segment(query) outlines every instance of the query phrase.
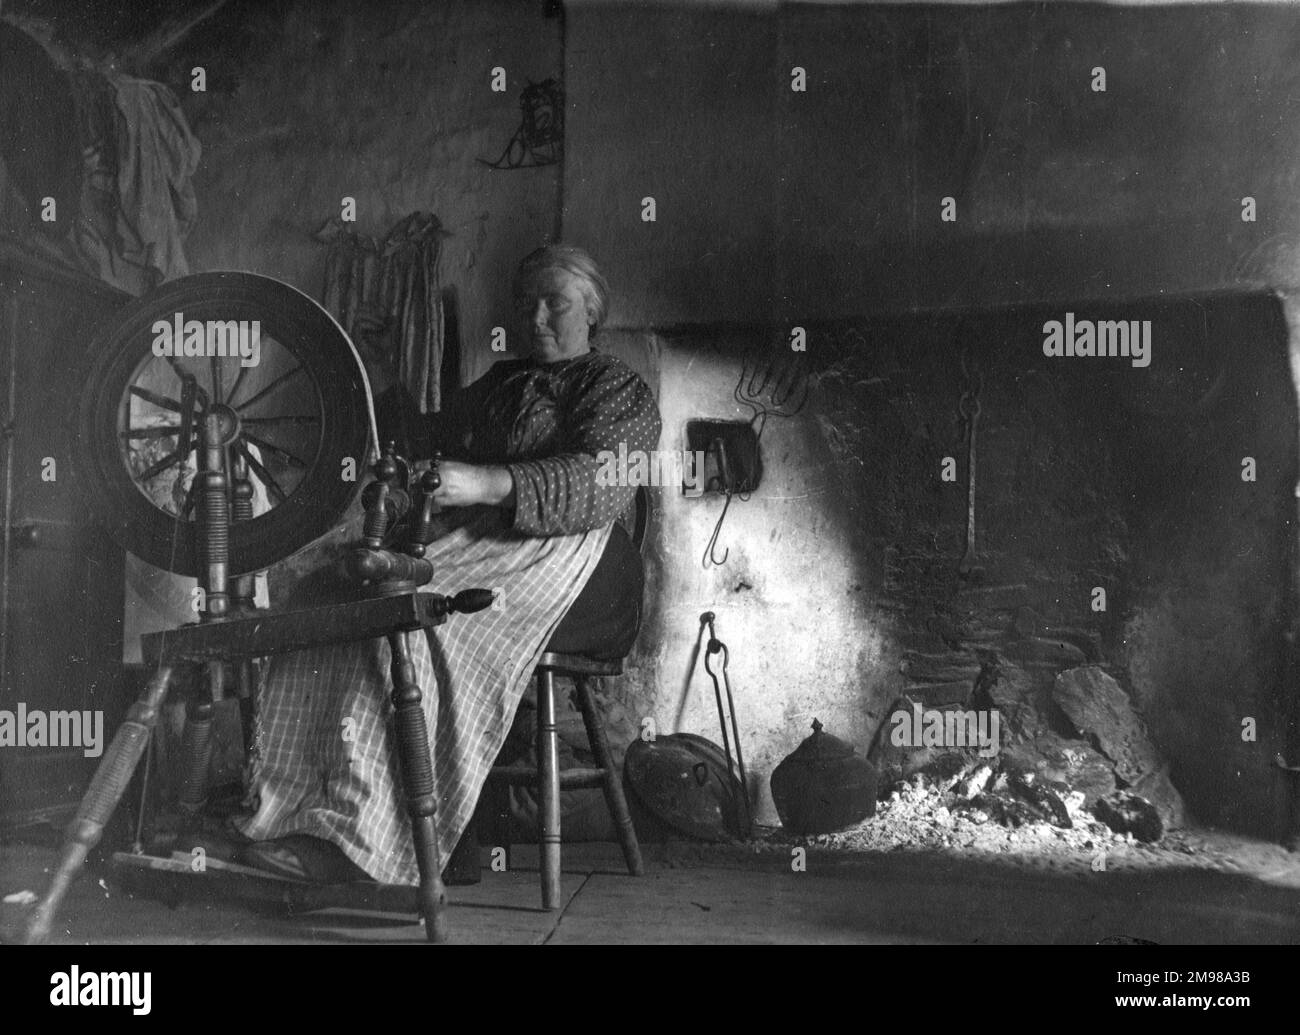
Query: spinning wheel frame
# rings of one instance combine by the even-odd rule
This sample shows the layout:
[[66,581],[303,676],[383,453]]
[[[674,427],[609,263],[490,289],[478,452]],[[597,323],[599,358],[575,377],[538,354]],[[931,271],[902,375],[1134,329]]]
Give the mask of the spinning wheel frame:
[[[375,424],[364,366],[344,331],[317,302],[285,283],[244,272],[201,273],[172,282],[129,305],[93,342],[80,403],[78,435],[79,465],[87,478],[90,502],[122,547],[156,567],[196,577],[201,569],[194,522],[165,510],[147,496],[127,459],[128,441],[152,438],[174,441],[165,470],[186,463],[189,453],[180,440],[187,432],[195,449],[201,420],[218,395],[234,417],[227,456],[243,458],[274,504],[265,514],[230,525],[230,574],[239,575],[260,571],[295,554],[334,527],[357,498],[367,465],[377,453]],[[155,357],[153,324],[179,313],[187,320],[260,321],[262,341],[275,343],[296,366],[270,379],[235,359]],[[277,446],[267,428],[279,424],[315,430],[311,456]],[[263,451],[291,458],[303,471],[292,489],[285,491],[257,457]],[[312,398],[316,413],[277,413],[277,392],[288,381],[299,381],[298,399]],[[133,396],[170,415],[169,427],[148,428],[131,425]],[[173,391],[163,395],[138,384],[152,364],[171,365]],[[343,480],[343,461],[354,459],[355,481]],[[207,380],[183,378],[200,368],[211,372]]]

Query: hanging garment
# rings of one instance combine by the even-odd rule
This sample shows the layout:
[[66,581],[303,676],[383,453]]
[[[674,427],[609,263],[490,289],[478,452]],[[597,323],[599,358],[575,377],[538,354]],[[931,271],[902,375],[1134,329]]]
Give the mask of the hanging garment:
[[77,131],[83,158],[81,204],[73,237],[80,263],[89,273],[128,292],[140,294],[167,280],[189,273],[183,242],[196,220],[197,208],[192,180],[201,156],[201,146],[190,130],[173,91],[161,84],[125,76],[80,72],[71,77],[78,110]]
[[398,222],[382,240],[360,234],[335,217],[318,230],[317,239],[328,245],[322,302],[361,349],[375,349],[386,364],[399,373],[401,382],[421,414],[439,412],[444,394],[457,385],[444,385],[443,370],[457,358],[447,355],[443,293],[438,272],[442,238],[448,235],[432,213],[415,212]]

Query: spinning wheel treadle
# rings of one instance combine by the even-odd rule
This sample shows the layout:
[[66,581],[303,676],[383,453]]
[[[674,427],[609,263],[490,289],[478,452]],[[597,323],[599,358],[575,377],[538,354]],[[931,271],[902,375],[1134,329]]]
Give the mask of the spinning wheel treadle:
[[[174,281],[132,304],[93,341],[80,402],[79,459],[100,516],[125,549],[157,567],[191,577],[200,574],[200,558],[193,533],[197,494],[193,481],[201,423],[209,411],[222,415],[228,464],[246,462],[261,514],[230,525],[230,575],[260,571],[294,554],[334,527],[356,498],[377,437],[364,367],[346,334],[319,304],[287,284],[245,272],[204,273]],[[200,323],[203,355],[158,356],[158,321],[172,325]],[[206,354],[234,347],[226,333],[237,324],[246,330],[245,351],[251,353],[252,330],[256,328],[261,345],[255,356]],[[347,459],[353,460],[354,479],[344,480]]]

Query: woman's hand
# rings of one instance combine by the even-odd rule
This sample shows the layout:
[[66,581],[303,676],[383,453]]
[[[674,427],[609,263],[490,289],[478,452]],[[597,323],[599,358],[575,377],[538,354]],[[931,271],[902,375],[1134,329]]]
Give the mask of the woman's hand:
[[514,505],[515,497],[513,478],[507,468],[469,464],[451,460],[441,460],[438,467],[441,485],[433,494],[434,501],[441,507],[459,507],[477,505],[485,505],[509,508]]

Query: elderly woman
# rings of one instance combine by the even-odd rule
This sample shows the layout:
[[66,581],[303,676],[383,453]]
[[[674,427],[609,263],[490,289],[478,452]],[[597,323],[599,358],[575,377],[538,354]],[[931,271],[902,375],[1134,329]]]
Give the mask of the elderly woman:
[[[634,552],[617,519],[629,509],[634,488],[598,484],[598,453],[656,449],[662,422],[646,382],[622,362],[597,350],[591,340],[608,310],[608,285],[588,255],[573,246],[553,245],[534,252],[522,261],[514,282],[515,316],[528,356],[498,363],[434,415],[419,415],[400,389],[385,386],[383,370],[371,371],[381,423],[418,458],[441,450],[439,502],[451,527],[428,548],[435,575],[430,591],[450,593],[473,585],[498,589],[498,606],[409,637],[431,737],[439,804],[436,819],[441,859],[447,860],[467,824],[540,654],[547,648],[619,654],[629,649],[640,605],[640,580],[620,577]],[[258,809],[239,828],[256,843],[244,851],[246,861],[277,873],[326,881],[365,879],[416,885],[418,873],[391,737],[389,651],[385,640],[285,655],[271,667],[262,691],[253,780]]]

